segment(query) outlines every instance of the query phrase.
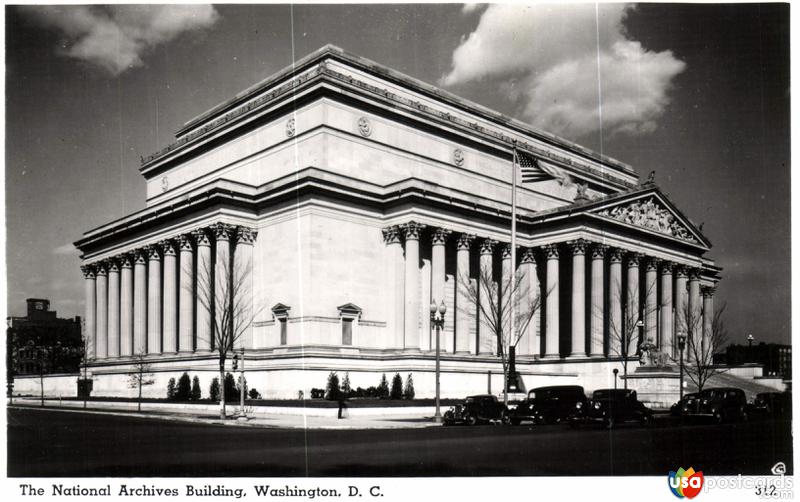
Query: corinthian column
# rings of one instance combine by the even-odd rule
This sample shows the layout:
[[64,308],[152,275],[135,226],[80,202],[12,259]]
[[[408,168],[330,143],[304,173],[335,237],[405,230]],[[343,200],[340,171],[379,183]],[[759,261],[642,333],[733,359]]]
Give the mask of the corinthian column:
[[657,292],[657,279],[659,260],[655,258],[649,258],[646,263],[645,290],[646,297],[645,304],[645,325],[646,339],[653,343],[658,343],[658,315]]
[[644,324],[641,313],[640,296],[639,267],[641,259],[641,255],[637,253],[629,253],[627,259],[627,285],[626,314],[624,318],[624,332],[631,336],[629,343],[629,348],[625,353],[629,356],[635,353],[636,348],[640,343],[644,342],[643,336],[645,335],[631,325],[635,325],[641,321]]
[[162,316],[161,301],[161,258],[157,246],[150,246],[147,248],[148,254],[148,269],[147,324],[147,349],[149,354],[157,354],[161,352],[161,336],[162,332],[161,327]]
[[[226,312],[230,313],[231,307],[231,285],[235,275],[232,263],[230,249],[230,241],[234,237],[235,227],[222,223],[218,223],[214,227],[216,242],[216,252],[214,278],[214,307],[211,316],[219,316]],[[232,340],[223,333],[214,333],[212,338],[213,348],[219,343],[228,344],[228,349],[232,349]],[[221,320],[217,319],[212,323],[212,328],[216,330]],[[230,324],[227,328],[230,334],[234,320],[230,318]]]
[[[695,268],[689,270],[689,281],[688,302],[688,309],[685,315],[685,320],[687,332],[687,346],[702,343],[702,319],[700,303],[700,295],[699,270]],[[697,351],[689,349],[689,361],[694,360],[694,353]]]
[[120,295],[120,356],[127,357],[132,354],[133,338],[133,279],[132,260],[130,255],[126,254],[119,258],[121,269],[120,280],[121,278]]
[[559,253],[557,244],[550,244],[543,247],[547,261],[546,280],[546,316],[545,353],[544,357],[549,358],[560,358],[559,339]]
[[81,266],[81,270],[84,276],[85,282],[85,297],[84,336],[86,347],[87,357],[90,359],[96,358],[96,269],[94,265]]
[[255,314],[255,309],[253,283],[253,253],[254,243],[257,236],[257,231],[244,227],[238,227],[236,235],[237,241],[234,256],[236,277],[242,279],[238,293],[241,297],[237,303],[242,307],[237,309],[239,314],[245,317],[244,321],[249,323],[237,343],[237,348],[243,347],[247,349],[254,349],[253,330],[252,320]]
[[390,226],[382,230],[384,240],[388,249],[389,270],[387,276],[387,292],[390,299],[388,307],[389,331],[386,347],[400,349],[404,347],[404,270],[401,231],[397,226]]
[[532,314],[518,344],[519,349],[518,354],[523,355],[532,355],[539,354],[539,348],[536,343],[541,309],[541,299],[537,298],[540,292],[540,287],[536,267],[535,253],[533,249],[528,248],[523,251],[520,264],[520,285],[522,286],[519,291],[520,298],[518,300],[520,306],[518,312],[528,314]]
[[194,348],[193,336],[194,330],[194,302],[195,300],[193,292],[194,288],[193,280],[194,274],[194,258],[193,253],[192,240],[190,235],[181,235],[179,239],[180,260],[179,289],[178,293],[179,299],[179,352],[186,353],[192,352]]
[[119,357],[120,353],[120,320],[119,316],[120,310],[120,270],[116,260],[109,260],[108,265],[108,344],[107,349],[108,357]]
[[571,341],[571,357],[582,357],[586,356],[585,333],[585,255],[587,244],[586,240],[580,239],[568,243],[571,247],[573,255],[571,303],[572,336]]
[[197,271],[196,294],[196,350],[201,351],[210,351],[212,347],[212,336],[213,283],[211,257],[211,244],[209,236],[204,229],[192,231],[197,247]]
[[405,320],[404,349],[412,351],[420,351],[420,298],[419,293],[420,289],[419,276],[419,237],[424,226],[413,221],[401,226],[404,233],[406,242],[405,253]]
[[163,352],[172,354],[177,352],[178,321],[177,314],[177,289],[176,280],[177,268],[175,247],[173,241],[164,241],[160,244],[163,254],[164,273],[163,276]]
[[591,259],[591,304],[589,317],[590,321],[590,355],[594,357],[602,357],[604,353],[604,322],[606,314],[604,308],[604,263],[605,253],[608,247],[601,244],[593,245]]
[[[479,302],[482,307],[478,308],[478,341],[477,354],[493,354],[495,345],[494,336],[485,320],[483,312],[490,312],[491,310],[488,304],[490,297],[489,291],[494,287],[491,281],[493,268],[493,251],[497,242],[487,238],[482,241],[480,245],[480,255],[479,262],[480,270],[478,281]],[[483,283],[488,281],[488,285]]]
[[133,351],[134,354],[145,354],[147,351],[147,301],[148,296],[147,291],[147,263],[146,259],[147,253],[145,249],[140,249],[135,252],[134,272],[134,301]]
[[673,330],[673,321],[672,274],[673,268],[673,264],[668,262],[664,262],[661,268],[661,290],[662,294],[661,309],[661,343],[662,351],[674,358],[677,354],[674,343]]
[[470,279],[470,246],[475,237],[474,235],[462,234],[458,238],[457,244],[456,265],[456,303],[455,322],[456,352],[462,354],[468,354],[470,351],[469,329],[470,317],[468,311],[476,307],[470,303],[468,292],[468,286]]
[[627,337],[622,321],[622,251],[618,248],[612,248],[609,255],[609,332],[611,336],[609,342],[609,353],[613,355],[624,356],[628,355],[627,347],[622,346]]
[[700,353],[703,358],[706,365],[712,363],[712,356],[715,350],[713,337],[714,327],[713,325],[715,312],[714,311],[713,297],[715,290],[714,286],[702,287],[703,307],[703,316],[702,314],[703,327],[702,344]]
[[[448,237],[452,231],[441,228],[435,228],[431,235],[432,254],[431,273],[431,300],[435,300],[436,304],[438,305],[445,300],[445,248]],[[440,350],[444,352],[448,352],[453,350],[453,342],[451,338],[451,330],[443,330],[440,334],[443,338],[440,344]]]
[[96,292],[97,298],[97,336],[96,355],[98,359],[103,359],[107,357],[108,327],[108,293],[107,270],[107,265],[101,262],[97,268]]

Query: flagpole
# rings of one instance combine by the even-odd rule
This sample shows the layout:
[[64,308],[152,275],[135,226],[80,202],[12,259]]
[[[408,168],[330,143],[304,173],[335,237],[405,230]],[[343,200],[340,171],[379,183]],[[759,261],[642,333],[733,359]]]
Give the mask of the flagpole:
[[[508,293],[510,296],[510,313],[511,317],[510,324],[510,343],[514,342],[516,338],[516,321],[515,317],[516,289],[516,188],[517,184],[516,179],[517,155],[516,140],[512,140],[513,144],[512,173],[512,199],[511,232],[511,254],[510,281]],[[507,399],[508,383],[508,374],[505,384],[505,399]],[[509,345],[509,353],[505,356],[510,358],[511,349],[511,345]]]

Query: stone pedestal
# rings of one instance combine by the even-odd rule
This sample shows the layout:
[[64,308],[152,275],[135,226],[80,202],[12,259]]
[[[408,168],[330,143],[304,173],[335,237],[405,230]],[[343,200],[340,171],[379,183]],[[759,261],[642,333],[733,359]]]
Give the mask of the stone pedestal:
[[629,364],[629,372],[627,377],[628,389],[636,390],[638,399],[651,409],[658,410],[668,409],[679,400],[680,388],[680,377],[679,368],[670,366],[639,366],[632,371]]

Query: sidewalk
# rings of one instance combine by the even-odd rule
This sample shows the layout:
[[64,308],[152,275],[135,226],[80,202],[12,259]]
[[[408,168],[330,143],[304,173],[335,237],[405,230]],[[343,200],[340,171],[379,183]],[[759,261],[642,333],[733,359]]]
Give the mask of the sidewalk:
[[264,407],[258,410],[248,411],[248,419],[235,419],[239,405],[228,405],[226,409],[228,416],[228,420],[220,420],[217,408],[200,406],[190,407],[164,407],[160,409],[147,409],[147,403],[143,403],[142,411],[138,411],[136,402],[116,403],[89,401],[85,410],[82,401],[64,401],[49,399],[44,400],[45,408],[41,408],[39,399],[15,397],[9,408],[41,409],[102,414],[227,426],[296,429],[336,429],[340,430],[357,429],[398,429],[436,427],[441,425],[433,422],[432,413],[425,416],[418,413],[386,416],[378,415],[361,415],[349,416],[345,409],[345,418],[337,419],[338,409],[330,409],[332,416],[318,416],[300,413],[292,415],[271,413]]

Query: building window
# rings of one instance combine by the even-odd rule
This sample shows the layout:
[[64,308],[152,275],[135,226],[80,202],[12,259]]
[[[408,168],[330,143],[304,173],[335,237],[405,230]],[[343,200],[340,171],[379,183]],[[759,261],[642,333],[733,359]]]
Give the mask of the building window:
[[290,307],[281,303],[279,303],[272,307],[273,316],[277,322],[279,329],[279,345],[283,346],[288,344],[288,318]]
[[341,344],[344,346],[352,346],[354,343],[354,332],[358,325],[358,321],[361,317],[362,309],[354,304],[348,303],[338,307],[342,334]]

